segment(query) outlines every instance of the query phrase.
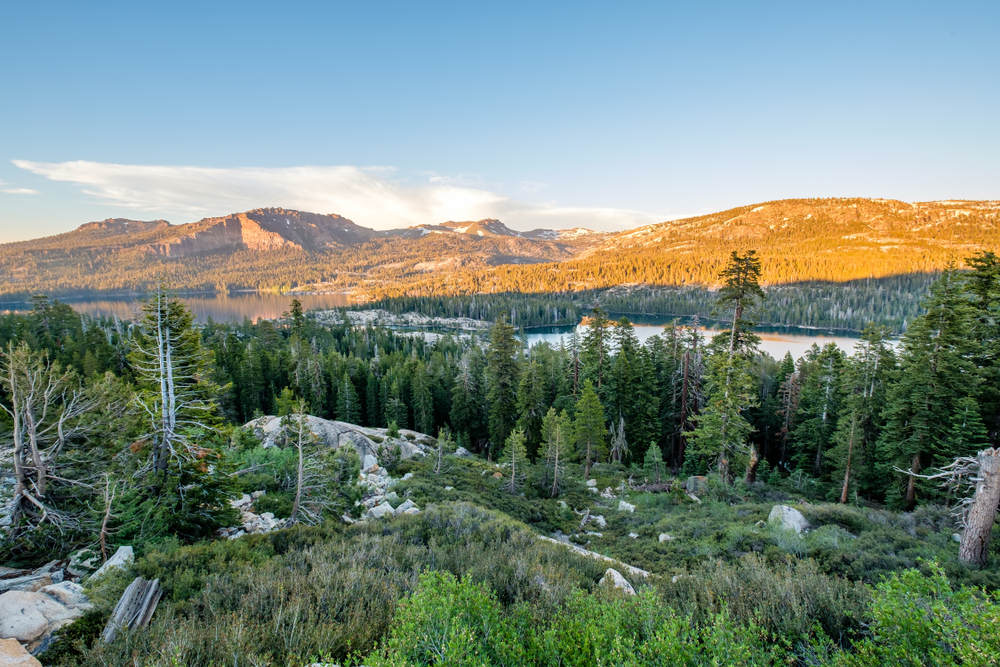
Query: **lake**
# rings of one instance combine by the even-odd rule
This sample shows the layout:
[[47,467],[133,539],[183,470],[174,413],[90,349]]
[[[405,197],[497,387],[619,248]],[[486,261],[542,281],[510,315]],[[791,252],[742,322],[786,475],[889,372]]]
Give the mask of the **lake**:
[[[343,294],[297,294],[249,293],[179,295],[198,321],[235,322],[277,318],[288,311],[291,300],[297,297],[306,310],[339,308],[350,305],[348,297]],[[859,338],[846,333],[786,327],[762,327],[756,331],[761,339],[761,348],[777,359],[789,352],[796,358],[802,356],[813,343],[822,346],[831,341],[850,354]],[[122,319],[136,318],[142,300],[135,297],[100,297],[96,298],[61,298],[77,311],[96,316],[115,316]],[[574,326],[537,328],[528,330],[525,336],[529,345],[545,341],[556,347],[567,338]],[[634,316],[636,336],[642,341],[662,332],[672,318],[652,316]],[[22,311],[30,308],[30,303],[22,302],[0,303],[0,312]],[[700,330],[708,337],[718,333],[720,329],[700,326]],[[691,324],[692,318],[676,318],[680,324]],[[582,335],[584,327],[576,326],[578,333]]]
[[[843,333],[788,327],[762,327],[755,330],[761,341],[760,348],[778,360],[788,352],[795,358],[801,357],[814,344],[822,347],[828,343],[834,343],[848,354],[852,354],[859,337]],[[579,326],[573,327],[550,327],[526,331],[525,337],[529,345],[545,342],[557,347],[562,341],[567,341],[575,327],[578,337],[584,334],[586,327]],[[656,318],[642,317],[634,326],[636,336],[642,342],[655,335],[663,333],[665,327],[669,326],[672,319],[664,318],[660,321],[650,321]],[[698,326],[699,331],[706,336],[706,342],[722,329]],[[691,324],[692,318],[676,318],[679,324]]]
[[[198,321],[204,322],[210,319],[217,322],[242,322],[245,318],[253,321],[276,318],[287,312],[293,298],[299,298],[305,310],[337,308],[349,305],[348,297],[343,294],[303,294],[297,295],[266,293],[207,294],[179,295],[180,299],[188,306]],[[143,299],[134,297],[66,298],[59,299],[69,304],[77,311],[95,316],[115,316],[122,319],[135,319]],[[30,303],[19,302],[15,303],[0,303],[0,308],[6,312],[30,309]]]

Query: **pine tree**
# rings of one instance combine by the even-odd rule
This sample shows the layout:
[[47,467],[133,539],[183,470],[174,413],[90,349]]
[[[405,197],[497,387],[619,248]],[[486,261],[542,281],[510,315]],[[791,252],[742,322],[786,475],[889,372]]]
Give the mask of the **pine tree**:
[[526,476],[528,463],[524,432],[519,428],[511,432],[506,441],[503,456],[503,460],[510,470],[505,474],[504,489],[509,493],[514,494],[518,492]]
[[602,390],[607,379],[610,358],[609,347],[609,327],[610,323],[602,310],[595,308],[592,314],[582,341],[582,349],[580,355],[582,372],[581,377],[591,380],[599,395],[603,394]]
[[543,434],[547,472],[551,481],[550,494],[551,498],[557,496],[564,480],[565,466],[569,456],[569,444],[572,428],[570,419],[565,412],[557,413],[554,408],[550,408],[543,421]]
[[643,472],[648,482],[654,484],[658,484],[662,481],[664,473],[663,469],[664,465],[662,453],[656,443],[651,443],[646,452],[643,462]]
[[514,328],[508,324],[505,318],[501,317],[491,328],[486,370],[486,401],[488,416],[488,430],[491,450],[495,453],[502,445],[517,421],[516,391],[518,380],[518,368],[515,356],[519,351],[520,346],[514,335]]
[[760,263],[754,250],[749,250],[743,256],[733,250],[728,266],[719,274],[724,283],[719,293],[718,307],[732,309],[730,329],[718,335],[712,342],[713,351],[708,364],[708,398],[703,412],[695,419],[697,427],[691,434],[692,447],[700,454],[715,458],[723,481],[729,483],[733,459],[746,457],[746,478],[748,482],[754,481],[759,458],[756,447],[747,440],[754,429],[742,412],[759,404],[750,370],[750,361],[757,353],[759,339],[752,331],[753,323],[745,317],[745,312],[764,296],[758,282],[761,272]]
[[345,371],[338,386],[336,415],[338,420],[354,424],[359,424],[361,417],[361,407],[357,392],[351,379],[347,372]]
[[605,457],[607,446],[607,432],[605,428],[604,412],[596,392],[590,380],[585,380],[579,399],[576,404],[575,433],[575,438],[580,456],[584,462],[584,478],[589,478],[591,468],[594,462],[601,460]]
[[814,345],[803,361],[800,371],[803,376],[794,428],[791,434],[791,440],[797,451],[797,459],[800,467],[809,467],[817,478],[821,477],[824,471],[826,453],[830,446],[837,421],[841,398],[842,381],[841,374],[845,359],[843,353],[835,343],[829,343],[820,350]]
[[521,431],[526,443],[529,457],[535,460],[541,440],[541,427],[546,408],[545,389],[539,364],[533,358],[527,365],[521,376],[517,395],[518,427]]
[[860,486],[869,492],[875,483],[872,466],[874,457],[873,448],[880,434],[887,382],[895,366],[895,358],[887,339],[888,333],[884,328],[870,326],[865,329],[853,355],[847,360],[843,373],[842,391],[843,401],[833,439],[835,444],[827,454],[833,470],[833,481],[841,485],[840,503],[846,503],[851,489]]
[[914,320],[904,336],[898,376],[887,397],[885,429],[880,440],[881,457],[886,464],[910,471],[905,480],[904,506],[911,509],[916,503],[918,475],[925,467],[942,465],[961,455],[970,455],[972,451],[957,451],[951,448],[950,429],[963,397],[977,398],[979,376],[971,359],[973,342],[971,331],[974,313],[957,274],[948,270],[933,286],[926,304],[926,312]]
[[729,482],[733,467],[750,460],[749,437],[754,428],[743,415],[744,410],[756,404],[756,391],[750,371],[750,362],[740,354],[731,356],[724,350],[718,350],[709,357],[707,383],[708,399],[703,412],[694,418],[696,425],[689,438],[689,452],[714,461],[724,482]]
[[418,362],[413,373],[411,387],[415,429],[423,433],[432,433],[434,426],[434,403],[426,367],[423,363]]

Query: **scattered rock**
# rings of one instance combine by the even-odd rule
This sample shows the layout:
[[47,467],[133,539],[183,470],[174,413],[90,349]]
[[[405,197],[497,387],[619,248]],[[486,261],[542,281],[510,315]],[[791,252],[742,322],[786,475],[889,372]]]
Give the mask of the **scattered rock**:
[[117,550],[98,570],[93,573],[90,578],[95,580],[113,569],[120,568],[127,568],[134,560],[134,549],[130,546],[120,546]]
[[413,472],[409,472],[405,474],[404,474],[402,478],[401,477],[402,481],[407,481],[415,476]]
[[628,596],[633,596],[636,594],[634,589],[621,573],[612,568],[608,568],[599,583],[599,585],[613,588],[619,590]]
[[607,521],[603,515],[590,515],[590,521],[594,522],[597,526],[603,529],[607,527]]
[[621,511],[632,513],[635,511],[636,506],[623,500],[620,500],[618,506],[618,510]]
[[564,500],[560,500],[557,503],[561,509],[568,509],[568,505]]
[[378,465],[378,460],[374,455],[369,453],[362,458],[361,465],[362,470],[369,471],[376,468]]
[[0,666],[21,667],[42,667],[40,662],[25,650],[25,649],[19,642],[14,639],[0,639]]
[[368,510],[366,517],[373,519],[380,519],[387,516],[392,516],[396,513],[390,504],[384,502]]
[[385,500],[390,503],[396,503],[399,499],[399,495],[394,491],[388,492],[385,497]]
[[463,458],[472,458],[473,454],[463,447],[459,446],[456,450],[454,454],[456,457]]
[[613,499],[617,497],[615,491],[609,487],[607,487],[600,493],[601,497],[609,499]]
[[801,534],[805,530],[809,529],[809,523],[799,511],[791,507],[784,505],[775,505],[770,512],[768,518],[768,524],[776,525],[784,529],[793,531],[797,534]]
[[634,532],[630,532],[629,534],[628,532],[628,537],[632,539],[636,539],[640,536],[638,534]]
[[101,558],[100,553],[88,548],[84,548],[71,553],[68,557],[69,562],[65,570],[72,576],[80,578],[87,576],[98,568],[101,564]]
[[455,487],[451,486],[446,486],[442,489],[445,491],[453,491]]
[[597,484],[597,480],[595,479],[587,479],[585,483],[588,488],[595,488],[596,490]]
[[952,536],[953,541],[957,543],[961,543],[961,535],[958,533],[953,533]]
[[395,513],[398,515],[407,513],[409,510],[414,509],[419,513],[419,509],[415,503],[411,499],[407,499],[395,509]]
[[666,533],[662,533],[658,535],[658,540],[661,544],[662,543],[670,541],[674,539],[672,535]]

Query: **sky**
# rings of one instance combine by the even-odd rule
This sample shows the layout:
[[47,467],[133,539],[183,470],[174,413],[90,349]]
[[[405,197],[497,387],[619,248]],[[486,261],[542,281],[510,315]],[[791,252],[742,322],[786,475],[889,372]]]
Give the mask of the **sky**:
[[193,3],[41,2],[0,4],[0,242],[64,232],[86,221],[117,217],[183,222],[267,205],[346,215],[359,224],[380,228],[497,216],[517,229],[581,226],[611,230],[785,197],[868,196],[907,200],[1000,199],[1000,10],[999,2],[496,2],[286,2]]

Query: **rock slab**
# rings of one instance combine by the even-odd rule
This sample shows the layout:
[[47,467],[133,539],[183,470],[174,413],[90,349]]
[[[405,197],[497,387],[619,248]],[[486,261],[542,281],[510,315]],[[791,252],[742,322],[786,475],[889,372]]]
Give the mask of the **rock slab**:
[[771,510],[768,517],[769,524],[778,526],[786,530],[794,531],[796,534],[800,534],[809,528],[809,523],[799,511],[786,505],[774,505]]
[[620,572],[612,568],[608,568],[599,583],[599,585],[613,588],[620,591],[629,596],[633,596],[637,594],[632,586]]

